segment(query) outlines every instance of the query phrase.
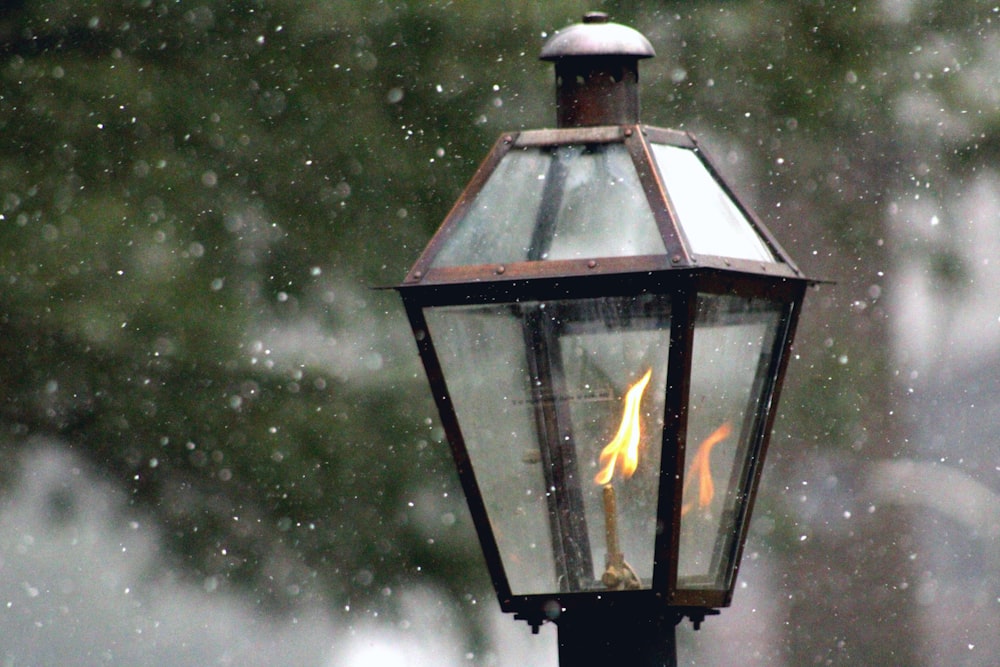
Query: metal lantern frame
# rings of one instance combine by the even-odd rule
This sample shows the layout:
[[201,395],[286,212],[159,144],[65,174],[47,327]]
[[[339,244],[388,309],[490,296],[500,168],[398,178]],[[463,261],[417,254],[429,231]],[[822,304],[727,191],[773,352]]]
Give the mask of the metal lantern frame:
[[[764,226],[726,185],[691,134],[642,125],[528,131],[503,135],[399,289],[402,296],[432,389],[501,607],[537,625],[558,610],[608,604],[608,598],[632,598],[631,604],[665,605],[694,618],[701,618],[707,609],[728,606],[748,526],[800,306],[809,283]],[[666,412],[664,424],[658,517],[672,528],[659,536],[655,548],[657,567],[651,590],[533,595],[512,594],[451,396],[424,315],[424,309],[441,306],[626,297],[661,293],[670,297],[673,312]],[[784,311],[768,376],[753,437],[753,453],[744,472],[746,496],[733,545],[733,572],[725,591],[678,591],[675,566],[679,539],[680,483],[684,474],[687,384],[690,378],[695,302],[699,293],[762,298],[781,303]],[[632,159],[668,251],[661,255],[500,263],[453,267],[433,267],[435,257],[506,154],[518,148],[605,144],[622,142]],[[674,208],[651,157],[650,139],[694,151],[716,178],[718,184],[738,206],[778,260],[772,263],[691,253]]]
[[[556,61],[559,128],[503,133],[398,289],[405,306],[501,608],[528,622],[535,629],[548,620],[560,625],[561,655],[583,662],[606,645],[594,633],[653,637],[667,648],[642,649],[642,660],[655,653],[654,664],[673,664],[673,625],[686,615],[697,625],[707,616],[730,604],[801,306],[810,283],[760,220],[736,196],[692,134],[638,123],[637,60],[653,55],[647,40],[627,27],[607,23],[604,15],[588,15],[583,23],[556,34],[543,51],[543,59]],[[574,308],[602,300],[627,307],[636,300],[660,299],[669,304],[669,340],[665,382],[653,389],[663,395],[662,433],[658,433],[659,461],[655,540],[651,581],[639,589],[565,587],[525,594],[514,589],[482,491],[483,471],[475,469],[466,432],[428,315],[440,309],[477,306],[513,309],[528,304],[555,304],[572,321]],[[694,446],[688,439],[693,356],[701,299],[723,297],[768,304],[776,314],[772,337],[759,358],[750,401],[738,434],[744,445],[731,473],[730,488],[738,489],[728,534],[715,543],[723,574],[715,586],[687,586],[678,577],[684,479]],[[560,180],[550,166],[535,218],[525,224],[534,230],[522,241],[524,256],[494,255],[489,248],[463,253],[464,227],[485,190],[496,185],[506,159],[531,150],[554,156],[561,150],[597,151],[623,148],[639,185],[638,196],[650,213],[660,243],[656,252],[582,252],[549,258],[544,247],[551,241],[553,208],[558,208]],[[568,470],[576,460],[558,452],[568,427],[551,398],[559,393],[556,375],[547,368],[552,334],[526,317],[524,343],[533,381],[540,386],[536,405],[539,449],[546,487],[553,489],[549,510],[568,519],[568,527],[552,525],[552,532],[578,530],[580,475]],[[666,170],[657,158],[663,148],[683,150],[710,179],[714,198],[723,199],[762,250],[763,259],[712,250],[727,247],[693,243],[691,236],[699,214],[679,208]],[[512,204],[526,194],[516,190],[502,193]],[[557,553],[565,571],[573,554]],[[572,640],[563,641],[563,627],[572,628]],[[560,550],[562,537],[553,535],[553,549]]]

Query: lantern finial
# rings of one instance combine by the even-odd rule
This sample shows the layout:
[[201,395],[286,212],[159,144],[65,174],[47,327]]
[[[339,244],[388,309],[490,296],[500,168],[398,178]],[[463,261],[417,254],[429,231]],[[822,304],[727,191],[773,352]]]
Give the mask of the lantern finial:
[[629,27],[609,21],[608,15],[602,12],[590,12],[583,17],[583,22],[559,31],[548,40],[542,50],[539,58],[555,62],[557,85],[557,122],[559,127],[579,127],[603,125],[637,124],[639,119],[638,74],[638,59],[654,57],[655,52],[648,40],[639,32]]

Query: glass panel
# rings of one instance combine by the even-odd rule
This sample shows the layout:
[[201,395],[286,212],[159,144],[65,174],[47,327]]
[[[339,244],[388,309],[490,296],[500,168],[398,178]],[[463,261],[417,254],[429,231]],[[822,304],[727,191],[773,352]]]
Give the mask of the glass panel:
[[505,156],[473,202],[433,262],[436,267],[526,261],[662,254],[666,251],[630,156],[622,143],[514,149]]
[[498,165],[434,260],[432,265],[439,267],[512,262],[527,260],[530,245],[552,160],[552,153],[535,148],[510,150]]
[[775,262],[775,258],[745,216],[714,178],[705,165],[693,150],[654,143],[652,149],[662,179],[679,218],[679,222],[693,253],[758,261]]
[[[619,586],[649,588],[652,576],[660,455],[670,327],[669,301],[663,295],[481,306],[452,306],[426,309],[425,315],[447,382],[513,594],[529,594],[601,590]],[[620,456],[600,455],[622,429],[626,403],[631,407],[629,424],[638,424],[635,438],[624,437],[625,451]],[[635,471],[625,471],[623,465],[630,445],[638,456]],[[608,478],[597,478],[603,467],[610,468]],[[614,576],[603,578],[610,565]]]
[[728,589],[733,563],[735,533],[743,519],[747,488],[756,458],[762,394],[768,389],[768,376],[782,312],[781,305],[765,300],[722,295],[700,295],[698,302],[694,334],[678,568],[678,588]]

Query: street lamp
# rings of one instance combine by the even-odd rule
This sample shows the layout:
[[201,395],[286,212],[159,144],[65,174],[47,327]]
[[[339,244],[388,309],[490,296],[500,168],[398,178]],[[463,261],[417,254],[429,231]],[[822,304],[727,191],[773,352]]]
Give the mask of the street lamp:
[[503,134],[402,284],[398,285],[443,423],[501,607],[537,629],[546,620],[558,624],[561,664],[676,664],[674,627],[685,615],[695,623],[729,605],[798,314],[808,281],[769,233],[725,184],[692,134],[639,124],[638,61],[655,53],[642,34],[593,13],[547,40],[540,57],[556,64],[558,128]]

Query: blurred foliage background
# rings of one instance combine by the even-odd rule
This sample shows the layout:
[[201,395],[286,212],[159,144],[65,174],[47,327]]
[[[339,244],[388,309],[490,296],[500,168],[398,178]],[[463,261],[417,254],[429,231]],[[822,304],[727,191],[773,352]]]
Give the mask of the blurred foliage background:
[[[959,238],[969,221],[955,210],[972,199],[973,181],[992,172],[999,144],[998,9],[983,3],[921,0],[689,1],[436,2],[49,0],[4,3],[0,10],[0,436],[8,483],[16,478],[15,455],[43,439],[56,441],[100,472],[163,531],[166,576],[217,585],[279,615],[318,603],[343,617],[392,618],[400,612],[396,592],[427,584],[444,593],[471,648],[489,643],[484,618],[498,613],[405,322],[393,293],[370,289],[399,281],[501,131],[554,125],[552,73],[536,56],[546,36],[596,8],[646,34],[659,53],[641,66],[644,123],[694,130],[736,187],[809,274],[838,281],[810,295],[748,550],[771,562],[771,645],[758,664],[972,664],[998,641],[988,631],[960,643],[978,645],[970,663],[953,662],[926,634],[919,583],[928,577],[913,507],[872,481],[873,465],[921,456],[916,375],[935,363],[909,357],[908,328],[939,316],[927,310],[966,296],[976,273]],[[1000,621],[1000,594],[974,608],[985,629]],[[928,286],[931,301],[907,302],[917,288],[905,276]],[[727,612],[706,624],[725,642]],[[978,586],[997,587],[998,571],[987,567]],[[985,463],[980,483],[1000,487]],[[995,549],[996,535],[974,548]],[[684,645],[697,653],[700,634]],[[979,224],[996,229],[996,214]]]

